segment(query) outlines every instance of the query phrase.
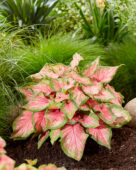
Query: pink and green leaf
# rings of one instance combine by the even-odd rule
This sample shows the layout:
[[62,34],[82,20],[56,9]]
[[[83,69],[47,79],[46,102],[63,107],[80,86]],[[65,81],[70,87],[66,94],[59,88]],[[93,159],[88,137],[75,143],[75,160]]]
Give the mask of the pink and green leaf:
[[113,87],[111,87],[108,83],[107,86],[105,88],[110,90],[114,95],[116,98],[110,101],[110,103],[116,104],[121,106],[123,102],[124,97],[119,93],[115,91]]
[[41,92],[45,93],[45,95],[49,95],[52,91],[52,90],[49,85],[47,85],[43,83],[38,83],[38,84],[30,86],[29,88],[33,90],[32,91],[36,94],[40,93]]
[[73,59],[70,64],[71,68],[73,69],[78,66],[80,61],[83,60],[83,57],[76,53],[73,57]]
[[87,104],[84,104],[80,106],[79,109],[83,111],[89,111],[90,109]]
[[39,80],[43,78],[44,77],[54,78],[52,79],[60,77],[66,72],[67,69],[67,66],[63,65],[64,64],[60,64],[48,65],[46,64],[41,70],[40,72],[33,75],[31,75],[31,78],[34,80]]
[[62,127],[66,124],[67,120],[65,117],[64,113],[58,109],[54,110],[50,110],[46,113],[45,117],[47,118],[47,128],[49,129],[53,129],[51,130],[57,129]]
[[[91,108],[89,109],[92,109],[96,111],[101,107],[100,106],[100,103],[97,101],[90,99],[89,99],[86,104]],[[97,110],[96,110],[96,109],[97,109]]]
[[115,97],[113,93],[108,89],[102,89],[102,91],[98,94],[93,96],[93,99],[96,100],[103,102],[109,102],[114,99],[115,99]]
[[[14,169],[15,170],[36,170],[38,169],[30,165],[24,163]],[[10,168],[10,170],[11,170],[11,169]]]
[[38,138],[38,148],[39,150],[45,141],[46,141],[50,134],[49,135],[49,131],[47,131],[45,132],[40,134]]
[[99,61],[100,57],[98,57],[95,61],[90,64],[92,65],[88,65],[87,69],[84,71],[83,75],[89,77],[90,77],[94,74],[96,70],[99,65]]
[[70,99],[69,98],[69,94],[66,94],[62,92],[57,92],[55,100],[55,102],[60,102],[66,100]]
[[131,119],[131,117],[128,111],[125,110],[120,106],[113,104],[111,104],[111,109],[112,113],[116,116],[115,122],[114,120],[113,124],[111,124],[111,128],[112,127],[118,128],[128,123]]
[[32,112],[30,111],[24,111],[21,116],[18,117],[13,123],[13,133],[12,138],[27,138],[29,136],[34,132],[34,128],[32,122]]
[[88,86],[94,84],[92,82],[88,77],[82,76],[74,71],[71,72],[67,74],[69,75],[66,76],[71,77],[75,80],[75,81],[85,85]]
[[75,86],[75,80],[70,77],[66,78],[62,78],[56,79],[52,79],[50,83],[52,90],[57,91],[66,91],[71,88]]
[[95,81],[94,83],[93,81],[94,85],[88,86],[82,85],[82,89],[86,95],[89,95],[87,96],[92,97],[94,95],[100,94],[98,93],[102,90],[103,86],[102,83],[100,83]]
[[29,165],[33,166],[37,164],[38,160],[36,159],[33,160],[29,159],[25,159],[25,160]]
[[73,102],[69,100],[67,101],[62,105],[61,110],[65,115],[68,119],[72,119],[75,113],[78,109],[75,105],[74,103],[73,105]]
[[119,67],[120,66],[116,66],[114,67],[98,67],[100,68],[96,70],[96,71],[91,78],[92,79],[94,79],[98,81],[99,82],[106,83],[110,82],[113,78],[113,77],[116,73]]
[[34,95],[31,89],[28,89],[28,87],[21,87],[17,89],[25,96],[25,97],[27,101],[33,100],[31,99],[35,96]]
[[107,104],[102,104],[99,110],[100,112],[99,117],[100,115],[100,117],[104,122],[108,124],[112,124],[115,120],[116,118],[115,114],[113,114],[111,110],[109,105]]
[[[69,119],[67,123],[68,124],[73,125],[79,122],[80,118],[81,120],[81,115],[75,115],[71,120]],[[77,114],[77,113],[76,112],[76,114]]]
[[90,128],[88,129],[88,133],[90,134],[92,139],[94,139],[97,143],[110,149],[111,140],[112,134],[111,128],[110,128],[100,120],[100,126],[99,126],[95,128]]
[[44,132],[48,129],[46,128],[47,124],[47,119],[45,117],[45,111],[39,111],[41,112],[37,112],[33,114],[33,120],[32,118],[33,122],[36,132]]
[[39,170],[57,170],[57,167],[53,164],[49,164],[47,165],[43,165],[39,167]]
[[70,93],[70,97],[73,103],[78,107],[81,105],[83,105],[85,102],[86,104],[86,102],[89,98],[84,94],[78,86],[77,86],[71,90]]
[[62,149],[66,155],[76,160],[80,161],[82,157],[84,150],[86,141],[88,137],[88,136],[84,131],[83,127],[78,124],[74,124],[76,125],[67,125],[62,129],[61,146]]
[[56,129],[58,130],[51,130],[50,135],[51,143],[52,145],[57,141],[60,136],[60,129]]
[[0,137],[0,154],[2,154],[6,153],[5,149],[3,148],[6,146],[6,142],[4,141],[5,140]]
[[63,167],[59,168],[55,167],[57,166],[53,164],[49,164],[47,165],[43,165],[39,167],[39,170],[67,170]]
[[1,155],[0,156],[0,169],[3,170],[14,170],[15,161],[11,159],[11,158],[4,154],[3,154]]
[[92,112],[88,115],[84,115],[82,119],[78,121],[86,128],[94,128],[99,126],[99,118]]
[[29,102],[29,103],[24,106],[25,109],[35,112],[41,111],[48,107],[49,103],[48,99],[42,94],[44,93],[41,93],[36,96],[30,101]]
[[64,104],[60,102],[55,102],[55,100],[49,100],[49,106],[46,108],[49,110],[57,109],[62,108],[60,107]]

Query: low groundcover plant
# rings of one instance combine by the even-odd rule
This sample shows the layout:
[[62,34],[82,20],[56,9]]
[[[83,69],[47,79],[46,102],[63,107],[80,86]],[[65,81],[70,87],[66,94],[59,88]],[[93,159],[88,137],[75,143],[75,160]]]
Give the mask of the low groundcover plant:
[[6,152],[4,148],[6,145],[5,141],[0,137],[0,170],[67,170],[63,167],[59,168],[57,168],[54,164],[42,165],[38,168],[36,168],[33,166],[32,165],[37,163],[37,159],[33,161],[29,160],[29,162],[28,160],[29,164],[24,163],[19,166],[15,168],[15,161],[6,155]]
[[110,149],[111,138],[112,134],[112,128],[118,128],[127,123],[131,120],[129,113],[123,109],[122,104],[123,100],[123,96],[115,91],[113,87],[108,84],[112,79],[119,67],[120,66],[110,67],[104,67],[99,65],[99,58],[96,59],[92,64],[87,66],[86,70],[83,72],[80,71],[78,66],[80,61],[84,59],[78,54],[75,54],[72,61],[69,66],[61,64],[52,64],[46,65],[42,68],[40,72],[33,75],[31,75],[32,83],[24,87],[19,87],[20,92],[24,94],[26,98],[27,103],[23,106],[23,110],[21,115],[14,121],[13,126],[13,133],[12,138],[17,139],[25,139],[33,133],[39,134],[38,141],[38,147],[39,149],[49,136],[52,144],[60,138],[61,147],[65,154],[70,157],[74,159],[79,161],[82,157],[84,150],[86,141],[89,136],[101,145],[105,146]]

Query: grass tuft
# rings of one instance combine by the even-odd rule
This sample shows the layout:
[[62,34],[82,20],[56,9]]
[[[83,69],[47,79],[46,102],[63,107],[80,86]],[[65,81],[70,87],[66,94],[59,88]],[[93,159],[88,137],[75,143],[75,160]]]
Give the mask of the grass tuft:
[[117,90],[121,92],[125,97],[125,101],[127,102],[132,99],[136,96],[136,39],[131,37],[124,39],[123,43],[119,44],[118,43],[112,44],[110,44],[106,50],[105,55],[103,58],[103,62],[107,65],[115,66],[116,65],[124,64],[119,70],[112,83],[116,89]]

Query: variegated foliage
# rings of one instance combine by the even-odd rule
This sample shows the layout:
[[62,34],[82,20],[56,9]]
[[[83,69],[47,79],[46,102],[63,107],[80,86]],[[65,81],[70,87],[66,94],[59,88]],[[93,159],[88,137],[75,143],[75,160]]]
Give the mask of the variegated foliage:
[[62,64],[46,65],[42,68],[40,72],[33,75],[31,75],[32,81],[31,85],[23,87],[19,87],[20,92],[22,92],[26,98],[27,103],[23,107],[23,111],[18,118],[14,121],[13,126],[13,133],[12,138],[17,139],[21,139],[26,138],[33,133],[39,135],[38,147],[39,149],[49,136],[52,144],[60,138],[61,147],[65,154],[74,159],[79,161],[82,157],[84,150],[86,141],[89,136],[101,145],[105,146],[110,148],[110,145],[112,133],[112,128],[118,128],[127,123],[131,120],[129,113],[123,109],[122,104],[123,100],[123,96],[119,93],[115,91],[113,87],[108,84],[112,79],[119,67],[120,66],[112,67],[104,67],[99,65],[99,57],[90,65],[88,65],[85,71],[81,73],[78,66],[80,61],[84,59],[79,55],[75,54],[72,61],[69,66],[64,65]]

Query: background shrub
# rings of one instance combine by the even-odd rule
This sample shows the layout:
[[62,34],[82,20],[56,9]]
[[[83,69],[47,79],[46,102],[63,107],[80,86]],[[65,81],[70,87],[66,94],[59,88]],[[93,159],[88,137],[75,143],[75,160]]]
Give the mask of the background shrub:
[[136,14],[136,1],[134,0],[110,0],[109,3],[110,1],[109,6],[109,8],[113,10],[116,14],[118,16],[121,18],[122,18],[123,25],[124,24],[126,24],[133,35],[136,35],[136,22],[135,18]]
[[50,13],[55,6],[57,4],[58,0],[36,0],[38,1],[32,0],[2,0],[2,2],[0,6],[0,12],[5,18],[6,16],[7,22],[8,22],[15,26],[20,27],[20,28],[27,27],[32,30],[35,30],[33,29],[44,27],[44,29],[48,26],[50,22],[54,17],[55,16],[51,16]]
[[128,31],[126,25],[123,25],[122,22],[121,18],[114,13],[108,6],[108,1],[103,1],[99,4],[96,0],[90,1],[92,0],[87,0],[87,7],[89,11],[90,20],[86,17],[81,7],[79,7],[76,3],[77,9],[78,9],[83,20],[83,25],[82,25],[85,32],[85,37],[88,38],[88,37],[93,39],[93,40],[101,43],[105,45],[106,45],[110,42],[116,42],[116,41],[120,42],[124,36],[128,34]]
[[136,39],[131,37],[130,38],[124,39],[123,43],[119,44],[118,43],[110,44],[108,48],[106,48],[106,55],[107,56],[103,57],[103,61],[107,64],[105,65],[111,65],[116,66],[114,65],[125,64],[120,68],[119,72],[114,79],[112,83],[116,89],[116,90],[121,92],[125,97],[125,101],[127,102],[136,96]]

